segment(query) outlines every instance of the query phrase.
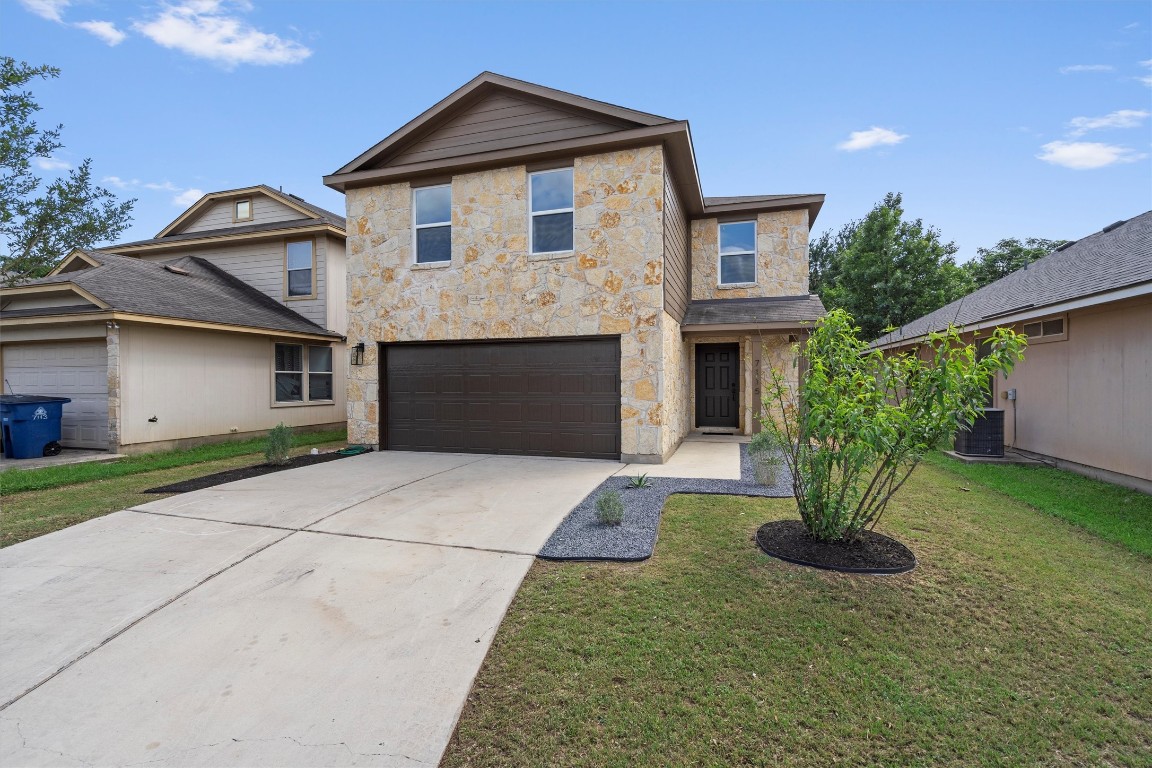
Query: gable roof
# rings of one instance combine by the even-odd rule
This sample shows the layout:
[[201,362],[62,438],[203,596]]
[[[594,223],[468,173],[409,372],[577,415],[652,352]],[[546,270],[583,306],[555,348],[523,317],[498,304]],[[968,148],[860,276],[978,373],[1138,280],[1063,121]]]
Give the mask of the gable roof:
[[1135,289],[1133,293],[1152,293],[1152,210],[1125,221],[1119,222],[1060,249],[948,305],[913,321],[873,342],[874,347],[892,346],[912,341],[952,324],[966,329],[993,326],[1051,313],[1069,302],[1097,297],[1102,301],[1118,298],[1112,295],[1125,289]]
[[302,219],[315,219],[343,230],[347,229],[344,216],[314,205],[293,194],[282,192],[262,183],[249,187],[207,193],[159,232],[154,239],[158,240],[179,232],[183,226],[193,221],[203,212],[217,201],[233,198],[241,198],[255,194],[263,194],[300,213]]
[[[97,300],[99,310],[230,326],[336,338],[340,336],[317,325],[204,259],[189,256],[164,262],[148,261],[102,252],[82,251],[86,261],[96,262],[95,266],[38,279],[3,291],[4,295],[17,295],[50,287],[73,288]],[[61,308],[0,312],[0,318],[34,315],[49,316],[61,314]]]
[[691,218],[766,210],[807,209],[812,222],[823,204],[824,195],[783,195],[740,198],[715,198],[720,209],[711,210],[702,193],[688,122],[638,111],[485,71],[324,179],[324,184],[339,191],[497,166],[522,164],[656,144],[661,144],[681,202]]

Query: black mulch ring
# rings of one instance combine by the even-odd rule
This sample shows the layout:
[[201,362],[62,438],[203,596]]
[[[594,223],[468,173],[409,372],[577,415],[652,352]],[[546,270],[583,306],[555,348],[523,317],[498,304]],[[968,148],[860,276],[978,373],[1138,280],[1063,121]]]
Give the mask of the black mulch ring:
[[261,464],[214,473],[168,485],[141,491],[147,494],[176,494],[199,490],[231,482],[302,467],[329,462],[347,457],[338,453],[332,452],[314,455],[308,454],[295,457],[282,465]]
[[756,536],[757,543],[766,554],[791,563],[847,573],[872,574],[897,574],[911,571],[916,565],[916,557],[906,546],[884,535],[870,531],[863,531],[855,542],[847,544],[820,541],[811,536],[800,520],[783,520],[764,524],[758,530]]

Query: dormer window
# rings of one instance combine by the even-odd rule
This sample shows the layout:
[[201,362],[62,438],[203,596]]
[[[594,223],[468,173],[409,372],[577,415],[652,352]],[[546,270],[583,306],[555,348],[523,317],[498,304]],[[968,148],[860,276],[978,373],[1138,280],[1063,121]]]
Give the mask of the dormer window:
[[451,260],[451,185],[446,185],[418,188],[413,190],[414,228],[414,242],[415,260],[418,264],[438,262],[447,262]]
[[234,222],[249,221],[253,219],[252,210],[252,201],[248,199],[236,201],[234,205]]
[[724,285],[756,283],[756,225],[754,221],[744,222],[720,223],[719,228],[719,284]]
[[530,192],[530,253],[539,254],[568,252],[573,250],[574,234],[574,193],[573,168],[534,173],[529,176]]

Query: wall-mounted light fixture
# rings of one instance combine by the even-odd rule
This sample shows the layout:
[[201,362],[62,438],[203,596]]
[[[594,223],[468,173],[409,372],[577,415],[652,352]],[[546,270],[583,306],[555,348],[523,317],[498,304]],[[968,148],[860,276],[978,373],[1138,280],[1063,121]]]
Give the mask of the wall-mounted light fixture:
[[362,342],[351,347],[351,365],[356,366],[360,366],[364,364],[365,344]]

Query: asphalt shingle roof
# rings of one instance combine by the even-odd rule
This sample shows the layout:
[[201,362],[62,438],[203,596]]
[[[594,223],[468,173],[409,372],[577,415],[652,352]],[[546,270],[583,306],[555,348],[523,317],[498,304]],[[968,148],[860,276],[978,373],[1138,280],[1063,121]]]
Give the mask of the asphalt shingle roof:
[[1026,310],[1037,310],[1071,300],[1152,281],[1152,210],[1084,238],[982,288],[961,299],[913,321],[873,342],[875,347],[907,339],[913,339],[945,328],[949,323],[965,326]]
[[[230,227],[213,230],[207,230],[175,234],[163,237],[123,243],[119,243],[99,249],[100,252],[106,252],[114,253],[118,250],[133,247],[177,242],[217,237],[224,237],[259,232],[272,231],[324,224],[324,220],[317,218],[303,218],[290,220]],[[341,223],[339,227],[343,229],[345,224]]]
[[[340,336],[310,321],[204,259],[189,256],[163,262],[149,261],[102,252],[84,252],[100,265],[23,283],[20,287],[68,283],[74,283],[115,310],[139,314],[279,331]],[[41,316],[76,310],[72,308],[46,308],[37,311]],[[168,265],[189,273],[183,274],[170,271]],[[18,315],[5,312],[0,317]]]
[[814,295],[734,299],[699,300],[690,302],[681,326],[692,325],[779,323],[793,322],[797,323],[814,322],[826,313],[819,296]]

